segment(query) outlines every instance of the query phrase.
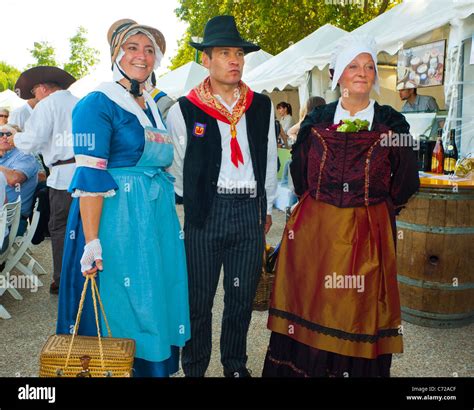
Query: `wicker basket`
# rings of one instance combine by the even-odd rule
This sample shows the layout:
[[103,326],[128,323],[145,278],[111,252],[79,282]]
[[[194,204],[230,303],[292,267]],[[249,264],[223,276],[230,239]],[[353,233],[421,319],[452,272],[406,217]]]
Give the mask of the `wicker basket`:
[[274,271],[270,272],[267,271],[267,259],[270,254],[274,251],[274,248],[266,245],[264,255],[261,276],[257,288],[256,295],[253,302],[253,310],[262,311],[268,310],[269,308],[271,293],[273,286],[275,276]]
[[66,366],[66,360],[69,347],[71,343],[72,335],[51,335],[41,351],[39,377],[77,377],[83,370],[80,357],[89,356],[90,360],[89,372],[92,377],[130,377],[134,359],[135,345],[134,340],[128,339],[111,338],[109,337],[102,340],[104,363],[104,367],[101,366],[101,359],[97,337],[85,336],[75,336],[74,343],[67,368]]
[[[43,348],[40,357],[39,377],[131,377],[135,351],[135,341],[131,339],[113,338],[109,327],[94,278],[87,277],[85,281],[75,325],[73,335],[56,335],[50,336]],[[77,335],[85,296],[89,280],[91,280],[92,292],[96,322],[98,333],[97,337]],[[109,337],[102,338],[100,334],[96,297],[97,295],[107,328]]]

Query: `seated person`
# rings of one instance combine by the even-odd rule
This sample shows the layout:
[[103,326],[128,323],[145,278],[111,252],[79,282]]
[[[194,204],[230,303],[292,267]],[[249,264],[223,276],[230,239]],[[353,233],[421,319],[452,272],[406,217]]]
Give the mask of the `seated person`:
[[3,107],[0,107],[0,125],[4,125],[8,123],[9,115],[9,110]]
[[[34,156],[38,163],[39,168],[38,171],[38,184],[42,186],[46,187],[46,181],[49,174],[46,170],[42,160],[42,157],[38,154],[33,153]],[[18,132],[23,132],[23,130],[20,126],[13,123],[9,123],[8,125],[13,128]]]
[[[435,99],[431,96],[417,95],[417,89],[412,86],[414,88],[406,88],[400,89],[400,87],[396,87],[399,89],[399,94],[402,101],[405,101],[405,103],[401,110],[401,113],[420,112],[437,112],[439,109],[438,105]],[[407,87],[411,85],[410,83],[407,83]]]
[[39,166],[34,156],[29,154],[25,154],[10,145],[7,141],[7,137],[14,133],[14,129],[9,125],[0,126],[0,170],[5,176],[7,183],[6,193],[7,197],[7,202],[13,202],[21,195],[22,204],[21,205],[21,217],[17,235],[22,236],[26,230],[27,222],[27,218],[31,215],[33,196],[37,183]]

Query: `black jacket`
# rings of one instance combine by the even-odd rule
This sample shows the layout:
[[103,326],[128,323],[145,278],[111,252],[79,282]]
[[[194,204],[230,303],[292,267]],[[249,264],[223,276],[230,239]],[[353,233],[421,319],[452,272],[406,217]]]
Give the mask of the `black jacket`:
[[[217,185],[222,159],[222,147],[220,131],[216,119],[212,117],[196,106],[185,97],[181,97],[178,101],[186,124],[187,134],[187,143],[184,162],[183,177],[183,200],[185,215],[185,223],[190,223],[201,228],[205,223],[208,214],[217,191]],[[255,92],[252,103],[245,113],[250,154],[254,173],[257,184],[257,196],[261,202],[261,216],[265,221],[266,207],[266,198],[265,183],[266,177],[269,122],[271,110],[271,100],[266,96]],[[196,125],[205,129],[204,135],[196,135],[195,129]]]
[[[296,142],[293,146],[292,155],[292,162],[290,168],[296,193],[299,197],[309,189],[312,182],[308,180],[308,153],[310,149],[312,129],[314,125],[327,124],[333,124],[338,101],[326,105],[315,108],[310,114],[306,116],[301,126]],[[394,206],[398,209],[405,205],[408,200],[419,188],[419,181],[416,154],[411,146],[390,147],[390,171],[391,177],[389,195]],[[374,118],[372,124],[372,130],[385,126],[395,133],[409,135],[409,125],[404,116],[391,107],[386,105],[382,106],[375,102],[374,107]]]

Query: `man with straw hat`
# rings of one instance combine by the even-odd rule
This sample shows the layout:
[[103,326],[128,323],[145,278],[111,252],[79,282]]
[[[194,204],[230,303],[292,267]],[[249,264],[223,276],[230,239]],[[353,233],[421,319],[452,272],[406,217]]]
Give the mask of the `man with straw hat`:
[[61,68],[45,66],[38,66],[25,71],[20,76],[15,86],[18,94],[22,99],[29,100],[35,98],[38,102],[25,126],[24,131],[17,133],[9,138],[10,143],[15,145],[18,149],[26,153],[41,153],[46,166],[51,170],[47,182],[49,189],[50,211],[49,229],[51,237],[53,256],[53,281],[50,287],[50,292],[56,295],[59,291],[59,286],[63,252],[63,248],[68,214],[71,202],[71,196],[67,191],[75,169],[72,139],[72,112],[78,100],[67,89],[76,79]]
[[175,160],[171,171],[176,178],[175,192],[183,198],[185,217],[184,225],[190,295],[191,339],[183,349],[182,364],[186,376],[201,377],[205,374],[211,356],[211,311],[222,265],[224,269],[225,302],[220,346],[224,375],[228,377],[250,377],[247,367],[246,340],[252,309],[252,305],[262,266],[265,236],[271,225],[271,212],[277,184],[277,150],[275,137],[273,108],[269,97],[254,92],[241,81],[245,53],[258,50],[258,46],[241,39],[233,16],[216,16],[206,24],[203,43],[189,43],[203,53],[203,65],[210,70],[208,77],[170,109],[168,116],[168,126],[175,148]]

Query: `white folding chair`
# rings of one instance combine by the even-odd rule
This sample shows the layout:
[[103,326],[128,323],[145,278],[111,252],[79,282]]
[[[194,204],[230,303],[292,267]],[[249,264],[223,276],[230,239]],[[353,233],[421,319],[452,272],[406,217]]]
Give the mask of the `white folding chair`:
[[[7,259],[10,254],[18,228],[21,214],[21,198],[19,195],[15,202],[5,204],[2,209],[6,215],[6,229],[9,229],[8,240],[8,248],[0,256],[0,264],[3,264]],[[4,268],[0,274],[1,279],[0,284],[0,296],[7,291],[17,300],[21,300],[23,299],[20,293],[9,283],[8,272]],[[0,317],[4,317],[1,314],[6,314],[8,319],[10,316],[6,310],[3,307],[0,309]]]
[[[43,286],[43,284],[34,272],[37,270],[39,274],[47,274],[43,268],[27,251],[30,248],[32,239],[35,233],[40,217],[40,213],[38,210],[38,205],[39,201],[37,199],[33,212],[32,220],[23,236],[16,237],[14,245],[10,248],[10,254],[6,261],[4,272],[11,272],[13,268],[17,269],[27,277],[35,287]],[[24,255],[29,258],[29,264],[26,266],[20,261]]]
[[[7,213],[4,209],[0,210],[0,250],[3,245],[5,234],[7,222]],[[7,319],[12,318],[11,317],[7,310],[0,303],[0,318],[5,319]],[[1,280],[3,280],[3,277],[0,277]]]
[[7,214],[5,210],[1,209],[0,212],[0,250],[3,245],[5,237],[5,234],[7,226]]

